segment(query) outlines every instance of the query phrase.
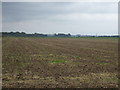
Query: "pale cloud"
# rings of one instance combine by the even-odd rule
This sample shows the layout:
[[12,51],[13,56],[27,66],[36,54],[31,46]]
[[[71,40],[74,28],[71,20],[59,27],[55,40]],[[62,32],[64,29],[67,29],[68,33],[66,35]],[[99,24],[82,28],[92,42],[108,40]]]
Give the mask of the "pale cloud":
[[3,2],[119,2],[119,0],[0,0]]
[[56,20],[56,19],[61,20],[89,20],[98,21],[103,21],[103,20],[107,21],[105,20],[110,21],[115,21],[113,20],[117,21],[118,19],[118,14],[95,14],[81,13],[76,13],[72,14],[63,14],[65,15],[61,14],[51,17],[51,19]]
[[36,32],[41,33],[49,33],[53,34],[54,33],[58,33],[62,32],[63,33],[80,34],[100,34],[98,35],[105,34],[116,34],[118,33],[117,26],[118,28],[117,23],[118,22],[113,19],[107,20],[101,19],[101,22],[100,19],[96,20],[97,21],[90,19],[92,20],[87,20],[87,19],[85,20],[64,20],[64,22],[56,20],[55,21],[53,20],[40,20],[42,21],[37,20],[25,21],[14,23],[16,22],[7,23],[3,24],[3,31],[23,31],[28,33],[32,33]]
[[0,1],[0,32],[2,32],[2,3]]

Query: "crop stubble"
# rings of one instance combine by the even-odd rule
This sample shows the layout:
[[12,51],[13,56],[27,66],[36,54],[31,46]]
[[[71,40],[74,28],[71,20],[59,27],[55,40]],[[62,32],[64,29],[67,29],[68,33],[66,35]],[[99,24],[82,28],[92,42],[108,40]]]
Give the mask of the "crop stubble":
[[2,40],[2,58],[3,58],[2,62],[3,72],[2,70],[3,78],[3,87],[11,88],[18,88],[22,87],[29,88],[57,88],[55,87],[64,88],[84,88],[99,87],[97,88],[104,87],[118,87],[117,69],[118,65],[118,54],[117,52],[118,48],[118,44],[117,39],[106,39],[102,38],[98,39],[94,38],[42,38],[12,37],[3,37]]

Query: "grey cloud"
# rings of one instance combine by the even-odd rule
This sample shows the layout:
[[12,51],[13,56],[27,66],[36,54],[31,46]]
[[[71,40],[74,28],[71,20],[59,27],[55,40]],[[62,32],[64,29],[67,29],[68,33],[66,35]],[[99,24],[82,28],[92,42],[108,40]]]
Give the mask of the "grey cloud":
[[80,33],[81,34],[97,34],[95,33],[102,34],[107,34],[105,33],[112,34],[116,34],[117,32],[117,20],[115,19],[117,15],[117,3],[111,2],[100,2],[95,3],[91,2],[87,3],[82,2],[78,3],[67,3],[63,2],[59,3],[51,2],[50,3],[46,2],[47,3],[39,2],[15,2],[3,2],[2,8],[3,20],[3,31],[22,31],[32,33],[36,32],[45,33],[56,33],[60,32],[76,34]]
[[22,3],[16,2],[4,2],[3,5],[3,22],[7,22],[11,21],[9,22],[29,20],[47,19],[50,18],[52,15],[52,17],[57,15],[61,14],[65,15],[63,14],[81,13],[86,13],[90,14],[90,13],[94,14],[99,13],[103,14],[106,13],[117,13],[116,7],[116,3],[104,3],[106,2],[102,3],[67,3],[69,2],[65,3],[64,2],[58,3],[51,3],[53,2],[48,3],[36,2],[38,3],[34,2],[20,2]]

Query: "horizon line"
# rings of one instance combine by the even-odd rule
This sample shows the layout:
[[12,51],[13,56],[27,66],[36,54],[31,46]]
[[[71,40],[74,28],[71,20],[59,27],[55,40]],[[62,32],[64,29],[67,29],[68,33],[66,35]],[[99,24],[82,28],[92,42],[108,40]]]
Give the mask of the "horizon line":
[[21,32],[17,31],[6,31],[8,32],[4,31],[6,32],[3,31],[1,32],[0,33],[12,33],[10,32],[17,33],[18,32],[19,33],[32,34],[36,34],[34,33],[39,34],[45,34],[49,35],[60,34],[64,34],[77,35],[84,35],[82,36],[86,35],[99,36],[103,35],[101,36],[107,35],[105,36],[110,35],[108,36],[115,35],[120,35],[118,34],[97,34],[99,33],[93,34],[83,34],[77,33],[79,34],[66,33],[61,32],[55,33],[45,33],[35,32],[31,33],[20,31]]

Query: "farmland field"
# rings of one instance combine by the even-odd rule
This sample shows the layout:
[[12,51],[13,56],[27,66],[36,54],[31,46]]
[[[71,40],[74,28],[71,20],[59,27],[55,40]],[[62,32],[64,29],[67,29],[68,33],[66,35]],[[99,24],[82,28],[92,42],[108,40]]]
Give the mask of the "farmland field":
[[118,39],[116,38],[42,38],[22,37],[3,37],[2,40],[2,77],[3,81],[2,82],[3,87],[10,88],[63,88],[102,88],[100,87],[107,88],[114,88],[118,87],[117,68],[118,70]]

